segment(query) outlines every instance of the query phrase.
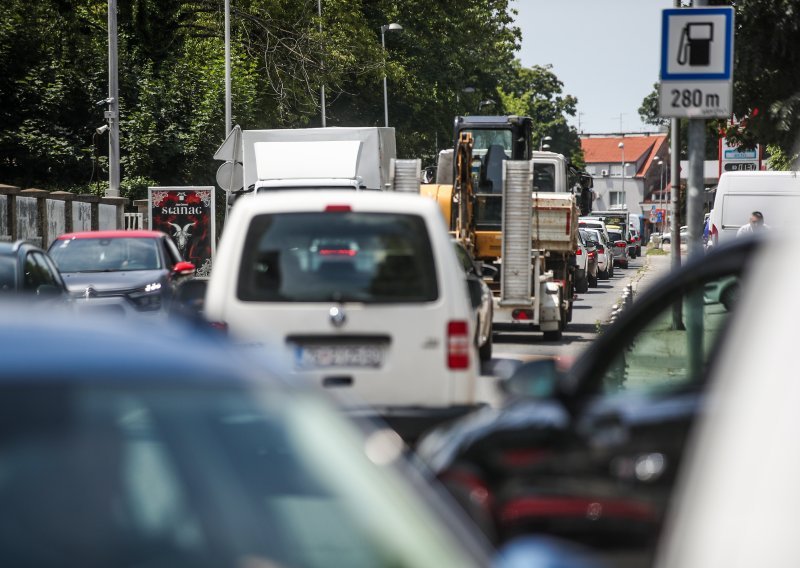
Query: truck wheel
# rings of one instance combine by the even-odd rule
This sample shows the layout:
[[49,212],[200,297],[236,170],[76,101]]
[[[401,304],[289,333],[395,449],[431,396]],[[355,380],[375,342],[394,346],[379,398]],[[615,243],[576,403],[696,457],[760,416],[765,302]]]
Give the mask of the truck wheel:
[[559,328],[559,330],[543,331],[543,337],[545,341],[558,341],[562,339],[562,332]]

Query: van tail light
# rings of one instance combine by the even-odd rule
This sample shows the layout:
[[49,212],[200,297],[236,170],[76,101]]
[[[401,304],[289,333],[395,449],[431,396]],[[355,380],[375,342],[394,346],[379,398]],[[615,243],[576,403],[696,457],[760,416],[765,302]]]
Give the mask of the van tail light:
[[448,368],[454,370],[461,370],[469,368],[469,358],[471,343],[469,335],[469,327],[467,321],[449,321],[447,331],[447,354]]
[[630,243],[635,243],[635,239],[634,237],[630,237],[629,242]]
[[718,245],[718,237],[719,235],[718,230],[715,224],[711,225],[710,233],[711,239],[714,246]]

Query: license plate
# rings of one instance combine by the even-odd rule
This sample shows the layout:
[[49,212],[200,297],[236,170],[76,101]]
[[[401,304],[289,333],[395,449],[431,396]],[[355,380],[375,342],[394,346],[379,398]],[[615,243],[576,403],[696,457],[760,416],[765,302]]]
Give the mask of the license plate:
[[378,368],[382,366],[384,354],[384,347],[375,345],[303,345],[296,347],[296,364],[298,368],[305,369],[336,368],[345,367]]

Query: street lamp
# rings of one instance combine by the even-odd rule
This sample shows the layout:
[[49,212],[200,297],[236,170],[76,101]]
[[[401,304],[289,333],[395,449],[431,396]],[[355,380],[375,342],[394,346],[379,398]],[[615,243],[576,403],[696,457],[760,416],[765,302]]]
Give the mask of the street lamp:
[[662,159],[657,156],[654,161],[660,168],[659,180],[660,184],[659,189],[658,210],[662,217],[661,225],[660,230],[663,235],[663,228],[666,215],[664,213],[662,206],[664,187],[664,181],[663,177],[664,171],[664,163]]
[[543,143],[552,141],[552,137],[550,136],[544,136],[540,141],[540,145],[539,150],[541,151],[544,149],[548,149],[551,147],[548,145]]
[[621,191],[623,195],[624,208],[627,208],[627,202],[624,183],[625,175],[624,144],[624,142],[619,142],[618,147],[621,151],[621,170],[622,184]]
[[388,31],[402,31],[403,27],[397,23],[391,23],[380,27],[382,47],[384,52],[384,75],[383,79],[384,95],[384,103],[385,125],[387,127],[389,126],[388,115],[388,105],[387,82],[386,67],[385,62],[386,58],[385,37],[385,33]]
[[497,101],[490,99],[485,99],[487,100],[480,101],[478,105],[477,112],[479,114],[484,106],[488,106],[495,105]]

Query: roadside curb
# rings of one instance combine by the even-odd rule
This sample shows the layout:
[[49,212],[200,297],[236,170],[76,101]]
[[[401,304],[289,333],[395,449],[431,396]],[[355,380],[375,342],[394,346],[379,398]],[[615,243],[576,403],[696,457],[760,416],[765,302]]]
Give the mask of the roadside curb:
[[651,265],[650,256],[646,254],[641,257],[644,261],[643,265],[638,269],[636,273],[629,277],[629,281],[624,287],[618,302],[612,306],[611,313],[608,322],[610,324],[614,322],[625,309],[633,303],[635,296],[638,291],[639,282],[648,271]]

